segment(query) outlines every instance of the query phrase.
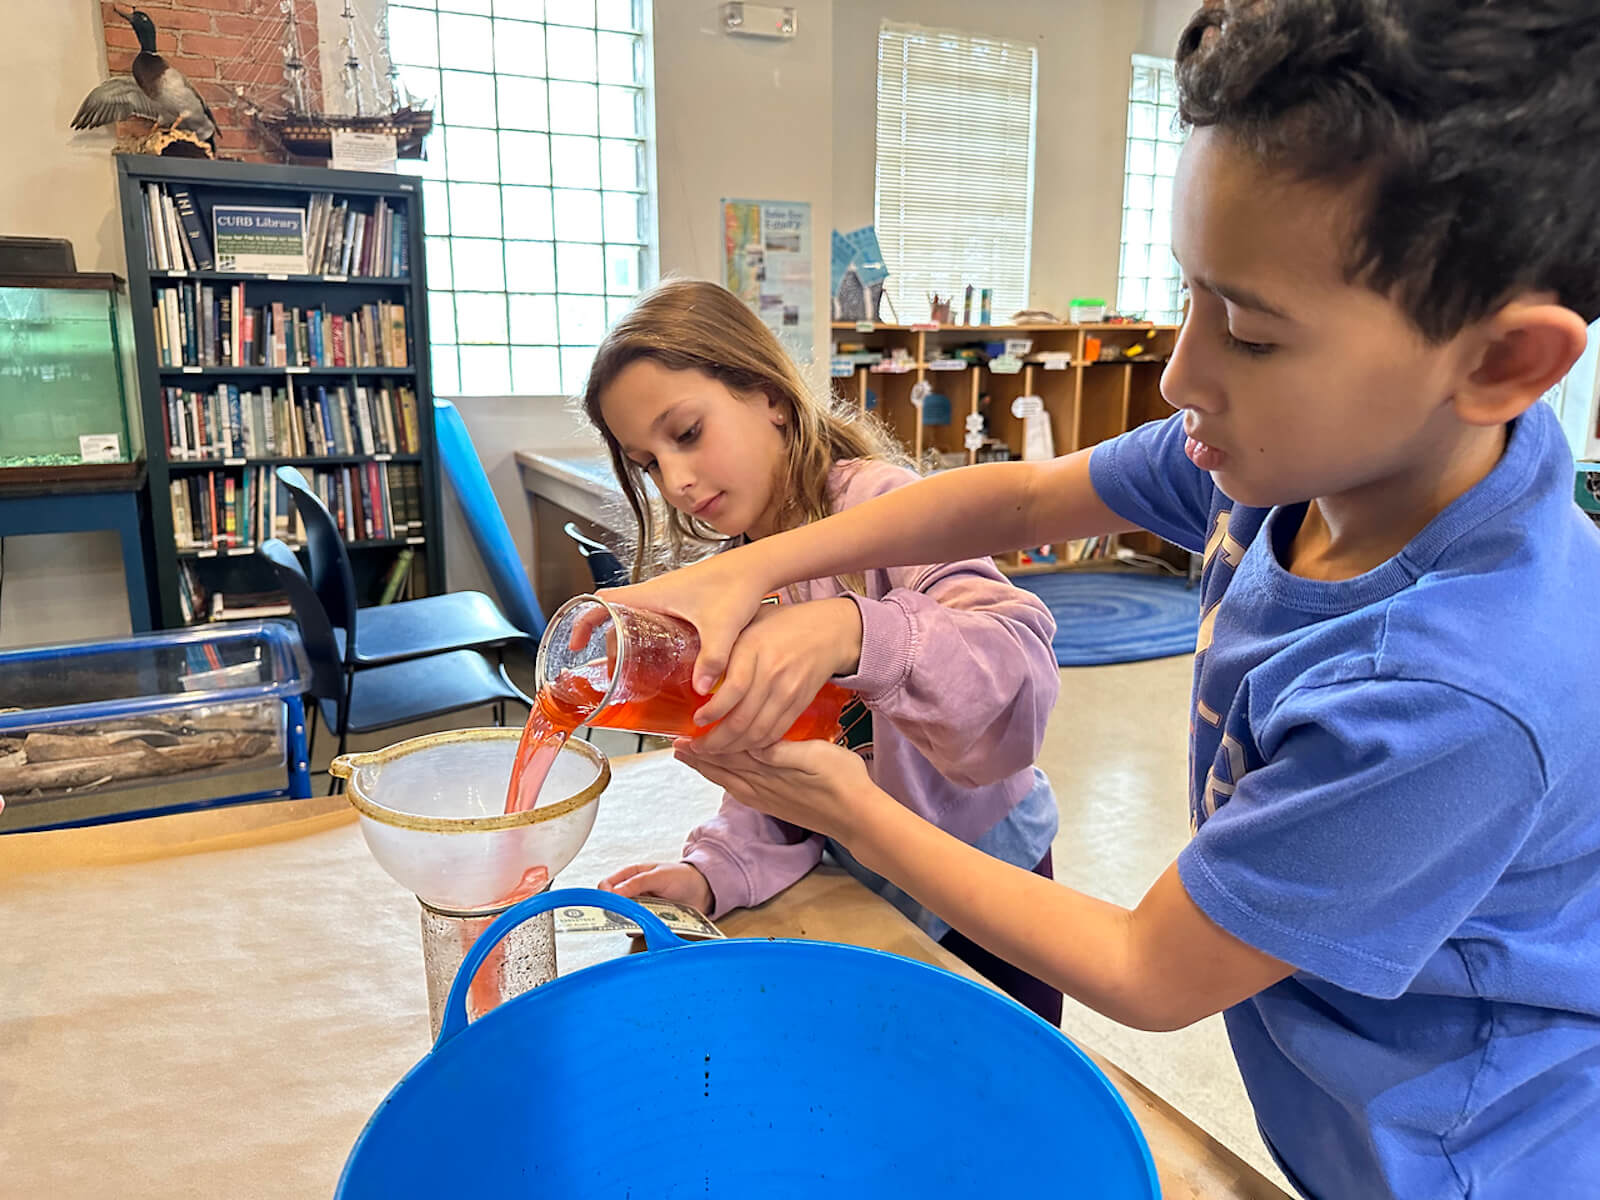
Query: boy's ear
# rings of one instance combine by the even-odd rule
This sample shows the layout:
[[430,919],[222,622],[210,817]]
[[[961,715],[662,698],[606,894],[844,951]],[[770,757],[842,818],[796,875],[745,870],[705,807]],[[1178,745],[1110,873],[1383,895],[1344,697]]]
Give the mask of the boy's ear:
[[1564,378],[1585,348],[1588,330],[1579,315],[1545,296],[1515,299],[1480,324],[1467,381],[1455,392],[1454,403],[1459,417],[1474,425],[1502,424],[1518,416]]

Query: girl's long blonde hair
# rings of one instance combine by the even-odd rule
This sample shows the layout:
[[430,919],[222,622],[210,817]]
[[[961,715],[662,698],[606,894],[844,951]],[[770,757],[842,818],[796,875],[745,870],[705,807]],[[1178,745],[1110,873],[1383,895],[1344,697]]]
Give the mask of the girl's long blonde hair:
[[691,280],[669,280],[648,291],[608,333],[597,350],[583,397],[584,414],[607,444],[615,474],[636,520],[633,575],[635,581],[722,548],[731,542],[705,523],[666,504],[652,504],[644,471],[628,458],[602,418],[600,399],[607,387],[634,361],[650,358],[670,370],[695,370],[722,383],[737,394],[762,394],[786,417],[780,429],[787,450],[780,485],[787,497],[779,515],[779,528],[791,528],[831,515],[828,476],[835,463],[847,459],[877,459],[906,464],[906,458],[883,427],[865,413],[816,395],[771,330],[737,296],[715,283]]

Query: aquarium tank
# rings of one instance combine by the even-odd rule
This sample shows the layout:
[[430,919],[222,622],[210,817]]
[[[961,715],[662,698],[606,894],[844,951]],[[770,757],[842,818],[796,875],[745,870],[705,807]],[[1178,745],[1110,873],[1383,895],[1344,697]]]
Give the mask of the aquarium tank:
[[0,467],[68,467],[88,463],[130,463],[142,457],[143,445],[137,413],[130,413],[129,392],[136,378],[132,355],[132,335],[121,278],[108,273],[82,273],[47,276],[0,275]]

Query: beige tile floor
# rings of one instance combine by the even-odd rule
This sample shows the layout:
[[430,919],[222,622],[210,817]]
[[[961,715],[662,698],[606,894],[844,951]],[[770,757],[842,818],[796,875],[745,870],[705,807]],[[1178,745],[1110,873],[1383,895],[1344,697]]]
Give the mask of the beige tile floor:
[[[1108,667],[1063,669],[1060,698],[1049,722],[1039,764],[1052,780],[1062,815],[1053,849],[1055,878],[1083,892],[1132,907],[1187,842],[1187,712],[1192,660],[1190,656]],[[1149,1033],[1125,1028],[1068,999],[1061,1027],[1069,1036],[1100,1051],[1289,1191],[1260,1141],[1220,1016],[1173,1033]]]
[[[1186,727],[1191,658],[1184,657],[1110,667],[1063,670],[1061,697],[1050,721],[1039,763],[1052,779],[1061,809],[1061,828],[1054,847],[1055,877],[1079,890],[1125,905],[1134,905],[1186,841]],[[1062,1028],[1071,1037],[1100,1051],[1275,1180],[1282,1180],[1262,1147],[1219,1017],[1176,1033],[1154,1034],[1126,1029],[1069,1000]],[[212,794],[216,785],[204,782],[53,803],[49,819],[67,820],[112,808],[130,809]],[[376,748],[430,730],[488,722],[484,711],[478,711],[354,739],[352,749]],[[18,803],[0,816],[0,831],[38,823],[39,814]],[[601,732],[595,739],[608,754],[625,754],[635,749],[635,738]],[[272,786],[282,777],[243,775],[229,782],[239,791]],[[330,748],[323,738],[315,765],[325,767]],[[513,674],[526,684],[521,666],[513,663]]]

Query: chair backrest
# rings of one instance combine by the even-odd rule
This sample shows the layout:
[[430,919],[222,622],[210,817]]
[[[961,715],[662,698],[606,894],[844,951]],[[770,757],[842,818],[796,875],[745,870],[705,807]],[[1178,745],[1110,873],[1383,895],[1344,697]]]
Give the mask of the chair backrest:
[[343,693],[342,663],[330,619],[293,551],[279,539],[269,539],[260,544],[258,551],[270,564],[295,616],[312,674],[310,691],[315,698],[339,700]]
[[434,399],[435,435],[441,463],[462,510],[469,530],[481,558],[490,575],[501,606],[508,619],[537,642],[543,635],[547,622],[534,589],[460,413],[449,400]]
[[288,490],[304,525],[310,569],[309,582],[320,601],[330,622],[345,632],[347,651],[354,647],[357,606],[354,578],[347,550],[336,520],[319,496],[297,468],[285,465],[277,468],[276,475]]
[[628,572],[618,557],[605,545],[583,534],[572,521],[564,525],[564,532],[574,542],[589,568],[596,589],[625,586],[629,581]]

